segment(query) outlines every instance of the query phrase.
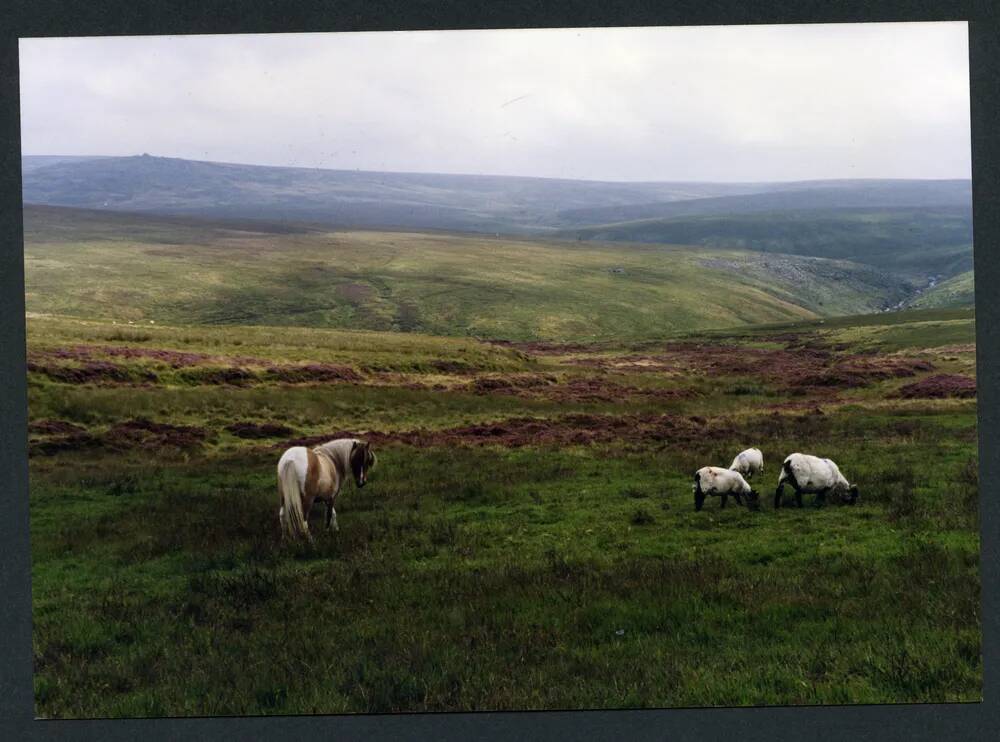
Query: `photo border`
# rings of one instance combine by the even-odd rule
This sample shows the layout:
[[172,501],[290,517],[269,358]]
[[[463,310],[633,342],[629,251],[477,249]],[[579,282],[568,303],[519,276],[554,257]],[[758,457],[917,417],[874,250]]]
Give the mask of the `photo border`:
[[233,717],[87,721],[34,720],[28,518],[27,413],[18,77],[18,37],[445,29],[969,20],[976,303],[980,482],[999,481],[1000,465],[1000,289],[1000,138],[994,134],[1000,111],[1000,9],[988,2],[960,1],[881,0],[876,8],[861,0],[842,0],[834,5],[823,0],[678,2],[626,1],[610,9],[604,1],[576,0],[543,6],[536,2],[353,0],[334,4],[317,0],[148,0],[137,7],[135,0],[96,0],[92,3],[49,0],[20,0],[0,14],[0,378],[5,381],[0,400],[0,689],[0,739],[132,739],[250,739],[274,737],[360,739],[651,739],[674,738],[763,740],[798,739],[807,736],[862,739],[985,739],[1000,726],[997,685],[1000,612],[997,587],[1000,568],[1000,500],[993,491],[980,490],[983,661],[983,703],[537,712],[420,713],[339,716]]

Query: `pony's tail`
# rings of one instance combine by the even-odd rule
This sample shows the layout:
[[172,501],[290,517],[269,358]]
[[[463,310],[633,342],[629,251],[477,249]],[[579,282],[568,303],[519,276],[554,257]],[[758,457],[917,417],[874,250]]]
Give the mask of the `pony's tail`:
[[308,529],[308,525],[304,516],[299,488],[299,482],[293,461],[286,461],[279,472],[278,483],[282,504],[282,512],[281,523],[283,535],[295,538],[304,536],[311,539]]

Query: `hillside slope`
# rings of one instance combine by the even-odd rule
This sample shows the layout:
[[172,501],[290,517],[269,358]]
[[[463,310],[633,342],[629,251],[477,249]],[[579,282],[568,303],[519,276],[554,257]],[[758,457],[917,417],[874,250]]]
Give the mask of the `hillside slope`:
[[669,219],[679,217],[745,214],[825,209],[842,209],[879,208],[890,209],[924,207],[963,207],[971,211],[971,180],[842,180],[838,181],[807,181],[795,183],[776,183],[770,188],[714,197],[694,198],[682,201],[620,205],[611,204],[597,208],[570,209],[559,213],[558,218],[563,225],[583,226],[646,219]]
[[436,233],[299,230],[256,230],[246,223],[154,218],[48,207],[28,207],[25,211],[26,302],[29,312],[149,323],[289,325],[403,331],[513,339],[640,339],[674,332],[877,311],[906,299],[914,286],[890,274],[849,262],[659,245],[609,245],[550,242]]
[[732,248],[849,260],[918,276],[941,275],[950,276],[972,268],[972,221],[968,208],[961,206],[916,208],[888,208],[792,210],[761,213],[679,217],[670,219],[645,219],[564,230],[557,234],[568,239],[687,244],[719,248]]
[[373,172],[261,166],[195,161],[144,155],[129,157],[28,159],[24,167],[23,196],[26,203],[157,213],[322,222],[328,225],[457,229],[465,231],[506,232],[549,226],[558,211],[655,200],[666,201],[745,192],[768,187],[751,184],[625,183],[500,176]]
[[274,220],[311,221],[340,226],[399,227],[510,233],[531,230],[541,231],[639,219],[715,214],[734,214],[781,210],[877,207],[884,208],[957,206],[971,208],[971,181],[881,180],[810,181],[783,183],[610,182],[502,176],[373,172],[258,166],[144,156],[100,158],[30,157],[23,160],[23,195],[26,203],[170,214],[199,214],[212,217],[248,217]]
[[938,284],[922,293],[914,300],[907,305],[908,307],[929,309],[933,308],[973,306],[975,302],[974,287],[974,271],[969,270]]

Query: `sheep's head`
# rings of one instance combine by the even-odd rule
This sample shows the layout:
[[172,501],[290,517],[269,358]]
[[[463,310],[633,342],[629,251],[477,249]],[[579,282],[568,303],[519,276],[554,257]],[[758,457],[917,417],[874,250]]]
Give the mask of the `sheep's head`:
[[853,505],[857,500],[859,496],[859,490],[857,484],[848,484],[845,482],[838,488],[834,491],[839,495],[840,502]]
[[759,494],[755,490],[751,488],[747,497],[747,507],[752,510],[756,511],[760,509],[760,498]]

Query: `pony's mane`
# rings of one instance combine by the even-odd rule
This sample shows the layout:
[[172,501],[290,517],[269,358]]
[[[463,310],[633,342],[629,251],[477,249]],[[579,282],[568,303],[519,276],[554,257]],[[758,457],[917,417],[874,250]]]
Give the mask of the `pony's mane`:
[[340,438],[336,439],[332,439],[315,447],[330,455],[337,453],[350,453],[350,448],[355,442],[360,443],[359,439],[349,438]]
[[[368,443],[357,438],[341,438],[328,441],[318,446],[316,450],[320,451],[331,460],[342,474],[349,470],[353,475],[357,475],[357,469],[359,464],[369,469],[375,466],[376,458]],[[363,446],[366,453],[363,463],[357,461],[354,449],[354,445]]]

